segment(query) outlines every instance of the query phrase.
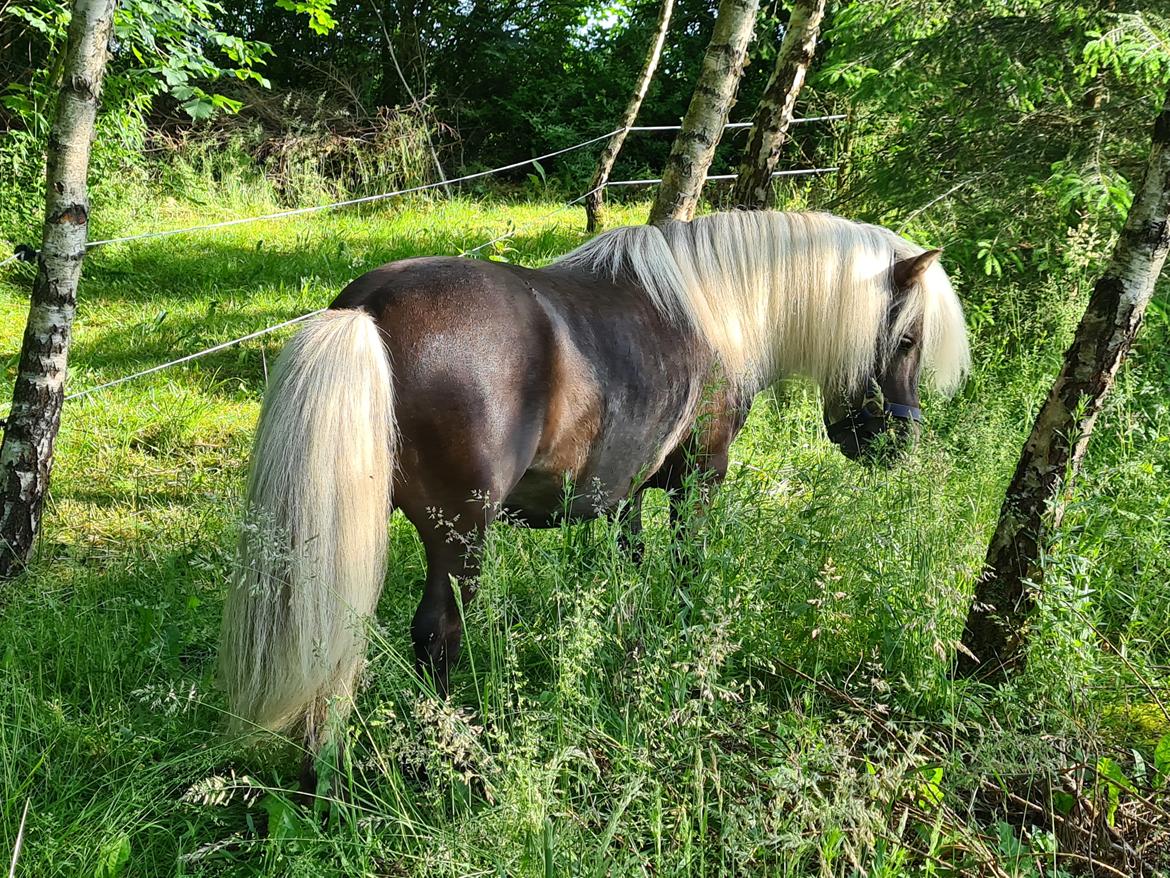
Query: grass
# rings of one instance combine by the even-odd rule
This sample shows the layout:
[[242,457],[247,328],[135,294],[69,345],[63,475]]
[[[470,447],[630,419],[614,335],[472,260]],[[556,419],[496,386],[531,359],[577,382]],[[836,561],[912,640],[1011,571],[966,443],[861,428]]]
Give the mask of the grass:
[[[224,739],[212,663],[247,453],[267,369],[288,330],[69,404],[63,418],[53,490],[37,555],[27,575],[4,589],[0,637],[0,850],[12,851],[24,803],[31,803],[17,875],[827,875],[1082,874],[1098,858],[1097,874],[1166,868],[1170,679],[1170,420],[1166,309],[1157,308],[1102,420],[1047,566],[1047,590],[1026,673],[998,693],[948,678],[949,662],[1007,477],[1079,301],[1063,278],[1041,291],[968,286],[976,328],[977,372],[956,401],[926,400],[931,431],[910,459],[891,470],[868,470],[844,460],[822,437],[816,393],[796,381],[760,398],[734,454],[733,472],[698,536],[700,569],[686,588],[670,550],[663,499],[647,503],[647,558],[639,569],[621,556],[609,523],[542,532],[494,528],[450,701],[438,702],[412,676],[408,631],[424,563],[412,528],[396,516],[391,563],[338,796],[303,807],[292,796],[299,759],[291,745],[248,751]],[[69,382],[79,390],[324,306],[349,279],[391,258],[462,251],[516,227],[494,256],[537,266],[584,240],[580,210],[548,216],[557,202],[405,201],[98,250],[87,260]],[[97,236],[227,217],[272,207],[254,191],[193,189],[180,198],[111,203]],[[27,268],[0,275],[0,342],[10,381],[23,324]],[[646,204],[614,208],[611,222],[641,222]],[[1046,307],[1043,330],[1006,320]]]

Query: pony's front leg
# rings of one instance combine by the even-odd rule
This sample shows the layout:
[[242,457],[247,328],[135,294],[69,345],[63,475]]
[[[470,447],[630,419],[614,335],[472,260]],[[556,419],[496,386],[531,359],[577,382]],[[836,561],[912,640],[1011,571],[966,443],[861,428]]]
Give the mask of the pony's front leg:
[[713,453],[705,454],[692,472],[692,481],[679,481],[668,488],[669,515],[675,559],[690,576],[697,573],[701,563],[702,527],[715,493],[726,476],[729,463],[728,450],[724,448]]
[[423,596],[414,616],[411,629],[417,669],[422,674],[430,673],[437,693],[443,698],[447,694],[450,668],[458,658],[463,630],[461,605],[455,594],[455,586],[460,589],[463,609],[469,605],[475,594],[480,568],[483,528],[477,527],[461,530],[452,525],[443,531],[437,526],[429,528],[423,536],[427,562],[427,573]]
[[617,527],[617,540],[620,551],[638,565],[642,563],[644,552],[644,542],[642,530],[642,491],[639,490],[613,510],[612,517]]

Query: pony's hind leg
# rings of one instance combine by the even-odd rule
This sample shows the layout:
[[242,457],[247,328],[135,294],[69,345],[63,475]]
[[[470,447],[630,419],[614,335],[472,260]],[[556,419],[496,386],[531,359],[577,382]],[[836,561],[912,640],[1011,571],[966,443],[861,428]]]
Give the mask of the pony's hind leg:
[[[449,670],[458,658],[462,637],[463,624],[462,613],[474,597],[477,588],[484,531],[490,520],[485,521],[481,518],[471,527],[461,526],[459,521],[442,520],[440,511],[435,513],[441,519],[420,532],[426,553],[427,571],[422,598],[413,618],[411,632],[417,667],[420,673],[429,673],[438,694],[445,697],[448,689]],[[457,600],[455,587],[461,592]]]
[[[438,694],[446,696],[450,668],[458,658],[463,632],[463,612],[473,599],[478,586],[484,537],[488,527],[499,514],[500,504],[510,480],[499,473],[482,458],[473,458],[443,469],[437,467],[419,471],[400,494],[404,513],[417,529],[425,551],[427,568],[422,597],[412,620],[411,631],[417,669],[423,676],[430,675]],[[444,472],[445,478],[438,477],[435,472]]]
[[[498,517],[504,501],[531,464],[539,439],[540,413],[516,409],[517,402],[532,399],[517,375],[498,372],[494,375],[506,385],[487,394],[476,380],[453,386],[450,379],[412,391],[412,398],[442,397],[444,404],[407,406],[399,424],[404,435],[402,478],[395,486],[395,503],[417,530],[424,547],[427,565],[422,598],[413,618],[411,630],[417,670],[430,673],[438,693],[446,695],[450,670],[459,655],[463,628],[462,610],[472,601],[478,584],[483,540],[488,527]],[[460,589],[462,604],[454,591]]]

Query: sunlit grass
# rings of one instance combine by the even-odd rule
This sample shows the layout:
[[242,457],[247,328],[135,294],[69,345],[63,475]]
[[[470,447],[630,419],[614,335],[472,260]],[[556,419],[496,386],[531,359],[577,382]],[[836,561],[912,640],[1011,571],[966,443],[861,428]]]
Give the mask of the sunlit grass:
[[[700,569],[689,577],[673,558],[662,498],[647,503],[647,557],[640,569],[620,555],[609,523],[542,532],[495,528],[450,702],[438,703],[413,676],[407,632],[424,563],[412,528],[395,519],[393,556],[337,798],[308,810],[292,800],[299,760],[292,746],[250,753],[224,740],[212,661],[246,458],[266,371],[291,329],[66,405],[43,537],[29,575],[7,586],[0,625],[0,855],[12,849],[21,808],[32,803],[18,875],[916,874],[939,858],[971,871],[991,855],[1008,874],[1039,875],[1026,851],[1044,851],[1046,828],[1015,850],[1031,823],[985,792],[983,779],[1030,798],[1067,762],[1137,748],[1152,773],[1170,660],[1170,527],[1164,478],[1170,464],[1165,365],[1148,352],[1165,346],[1167,323],[1156,315],[1102,425],[1049,568],[1052,600],[1036,630],[1030,671],[998,697],[948,678],[950,661],[989,531],[1053,349],[1027,355],[1041,367],[981,355],[979,372],[956,402],[927,399],[930,433],[911,459],[890,470],[868,470],[842,459],[822,437],[817,395],[797,381],[761,398],[735,450],[731,477],[696,538]],[[324,306],[351,278],[392,258],[458,253],[516,228],[490,255],[537,267],[584,240],[582,212],[554,200],[509,203],[431,198],[98,249],[86,261],[69,387],[78,391]],[[181,200],[110,210],[100,235],[226,218],[273,205],[245,189],[213,202]],[[27,274],[0,275],[0,344],[11,380],[23,322]],[[610,222],[642,222],[647,204],[611,207]],[[1126,652],[1121,662],[1099,637]]]

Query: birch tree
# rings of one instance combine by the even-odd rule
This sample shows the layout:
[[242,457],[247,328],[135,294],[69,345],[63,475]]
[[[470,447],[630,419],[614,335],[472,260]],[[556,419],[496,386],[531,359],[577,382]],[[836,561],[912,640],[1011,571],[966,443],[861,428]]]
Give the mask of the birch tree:
[[56,113],[47,148],[45,222],[12,401],[0,453],[0,576],[10,576],[25,564],[37,533],[44,497],[49,485],[55,441],[60,421],[69,346],[87,234],[88,209],[87,176],[94,125],[112,29],[115,0],[74,0]]
[[602,215],[605,185],[631,127],[635,122],[659,61],[673,10],[674,0],[663,0],[660,8],[654,37],[621,122],[621,128],[607,143],[600,157],[585,204],[588,232],[595,232],[602,222]]
[[748,45],[753,34],[759,0],[721,0],[711,39],[703,59],[697,84],[665,168],[648,221],[655,224],[673,220],[688,221],[693,217],[709,166],[728,119],[745,63]]
[[788,24],[777,57],[775,67],[756,110],[733,192],[733,205],[750,209],[766,209],[772,204],[772,178],[794,114],[795,104],[814,56],[820,25],[824,15],[825,0],[794,0]]
[[[1036,587],[1044,574],[1038,563],[1050,529],[1059,529],[1063,511],[1060,499],[1068,479],[1078,471],[1099,412],[1139,328],[1170,247],[1170,93],[1153,128],[1152,148],[1144,177],[1137,190],[1108,267],[1096,284],[1059,374],[1035,420],[1002,505],[999,520],[989,546],[985,570],[967,618],[957,670],[962,675],[998,680],[1023,663],[1027,621],[1037,599]],[[1048,506],[1054,506],[1049,523]]]

